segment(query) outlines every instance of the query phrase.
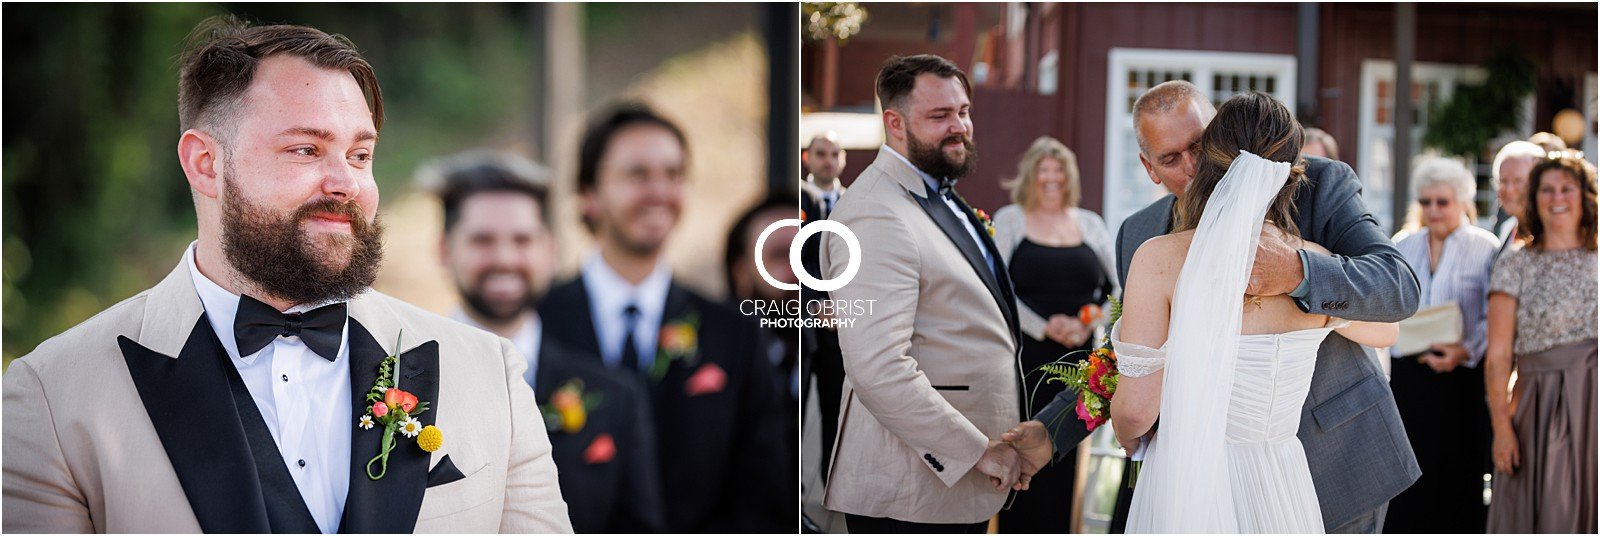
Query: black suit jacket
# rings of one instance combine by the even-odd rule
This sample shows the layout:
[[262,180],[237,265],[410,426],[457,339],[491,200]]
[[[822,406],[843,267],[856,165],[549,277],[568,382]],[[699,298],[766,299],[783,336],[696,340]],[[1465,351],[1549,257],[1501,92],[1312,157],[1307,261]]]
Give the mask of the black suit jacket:
[[[795,467],[782,462],[794,445],[784,443],[779,380],[760,343],[757,323],[726,306],[708,300],[674,283],[669,288],[663,318],[664,323],[699,315],[696,358],[692,366],[682,360],[673,362],[659,383],[647,382],[653,404],[657,436],[657,447],[668,532],[795,532],[798,522],[793,490],[798,490]],[[592,321],[590,300],[581,277],[552,287],[540,309],[549,339],[559,339],[597,357],[600,348]],[[689,395],[685,384],[694,374],[718,368],[727,377],[721,391]]]
[[[539,405],[547,404],[554,391],[573,380],[582,381],[584,392],[600,395],[596,407],[589,411],[584,426],[572,434],[553,427],[548,431],[563,497],[566,501],[573,528],[576,533],[646,533],[667,531],[655,450],[655,433],[648,395],[639,380],[605,367],[593,356],[554,339],[547,332],[540,345],[534,389]],[[602,456],[607,438],[614,447],[610,457]]]

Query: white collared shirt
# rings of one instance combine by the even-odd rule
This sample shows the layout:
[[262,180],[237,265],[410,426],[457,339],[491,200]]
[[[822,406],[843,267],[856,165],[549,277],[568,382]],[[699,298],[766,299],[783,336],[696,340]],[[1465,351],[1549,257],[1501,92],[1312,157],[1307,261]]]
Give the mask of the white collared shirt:
[[[278,338],[252,355],[241,357],[234,335],[234,324],[240,297],[219,286],[199,271],[195,259],[196,243],[191,243],[184,258],[211,326],[251,395],[304,502],[322,533],[338,532],[348,492],[351,467],[351,435],[357,421],[351,406],[350,365],[347,321],[343,331],[338,356],[331,362],[311,350],[296,336]],[[326,304],[296,305],[286,312],[304,312]],[[196,426],[205,426],[209,423],[192,423]]]
[[841,196],[843,188],[840,183],[840,179],[835,178],[831,188],[825,189],[818,185],[814,177],[809,174],[806,180],[819,190],[825,214],[831,214],[832,210],[836,205]]
[[[525,381],[532,387],[536,386],[538,359],[542,338],[542,322],[538,314],[534,313],[530,317],[509,340],[522,353],[528,367],[524,375]],[[462,309],[458,309],[451,315],[452,319],[472,327],[488,331],[486,327],[482,326],[469,316]]]
[[631,304],[638,308],[639,312],[634,325],[634,340],[641,372],[650,370],[655,357],[658,331],[663,319],[665,304],[671,281],[670,265],[662,261],[639,285],[634,285],[618,274],[606,263],[598,251],[594,251],[585,260],[581,269],[582,280],[589,297],[591,315],[603,362],[609,367],[615,368],[620,364],[626,317],[624,311]]
[[[975,244],[980,251],[991,272],[996,271],[997,267],[991,253],[963,210],[954,200],[941,196],[937,196],[951,211],[969,233]],[[940,182],[915,166],[904,156],[885,144],[881,147],[892,155],[898,158],[917,173],[930,188],[937,192]]]

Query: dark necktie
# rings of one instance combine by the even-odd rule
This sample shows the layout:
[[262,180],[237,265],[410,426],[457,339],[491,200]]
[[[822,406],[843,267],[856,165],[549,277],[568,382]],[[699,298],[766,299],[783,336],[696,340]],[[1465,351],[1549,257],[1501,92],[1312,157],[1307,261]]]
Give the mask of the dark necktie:
[[332,304],[301,313],[282,313],[273,307],[246,295],[241,295],[234,323],[234,335],[241,358],[256,353],[278,337],[298,336],[311,350],[329,361],[336,360],[341,344],[343,328],[347,317],[346,303]]
[[620,367],[636,373],[640,372],[639,367],[639,355],[636,347],[634,334],[640,312],[636,305],[630,304],[624,308],[624,334],[621,352]]

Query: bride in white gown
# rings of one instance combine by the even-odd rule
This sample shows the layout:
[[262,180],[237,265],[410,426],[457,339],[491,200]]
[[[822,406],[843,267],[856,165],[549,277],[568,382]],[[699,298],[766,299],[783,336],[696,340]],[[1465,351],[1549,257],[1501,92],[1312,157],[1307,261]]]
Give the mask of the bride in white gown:
[[1288,296],[1247,296],[1245,292],[1260,235],[1267,232],[1286,238],[1292,247],[1325,252],[1320,246],[1300,240],[1293,224],[1293,195],[1305,178],[1297,163],[1303,132],[1286,107],[1264,94],[1251,92],[1234,97],[1222,106],[1200,139],[1200,168],[1176,207],[1175,232],[1149,240],[1137,250],[1128,273],[1123,314],[1112,337],[1121,377],[1112,405],[1112,421],[1119,441],[1132,453],[1143,436],[1149,440],[1145,461],[1136,486],[1127,527],[1128,533],[1321,533],[1325,529],[1304,451],[1296,435],[1320,343],[1332,330],[1363,345],[1391,345],[1397,329],[1391,324],[1354,323],[1302,312]]

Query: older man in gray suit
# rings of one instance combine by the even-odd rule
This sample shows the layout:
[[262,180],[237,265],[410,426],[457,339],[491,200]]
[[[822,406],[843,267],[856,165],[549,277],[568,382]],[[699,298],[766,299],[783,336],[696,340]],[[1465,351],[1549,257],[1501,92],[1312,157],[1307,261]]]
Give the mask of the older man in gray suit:
[[[1304,311],[1362,321],[1395,322],[1415,313],[1420,290],[1413,272],[1376,223],[1361,200],[1360,183],[1350,167],[1338,161],[1306,157],[1308,179],[1296,197],[1296,223],[1305,238],[1329,248],[1331,256],[1290,248],[1281,240],[1262,237],[1248,292],[1255,295],[1289,294]],[[1388,501],[1408,487],[1421,475],[1391,393],[1382,373],[1359,345],[1334,333],[1322,344],[1298,435],[1307,453],[1326,528],[1331,533],[1376,533],[1381,528]],[[1194,175],[1199,158],[1197,141],[1216,111],[1202,91],[1188,82],[1171,81],[1152,88],[1136,102],[1134,115],[1140,158],[1153,180],[1173,192],[1124,220],[1117,241],[1119,279],[1125,277],[1135,250],[1149,238],[1170,232],[1174,202]],[[1071,413],[1076,398],[1062,394],[1036,416],[1005,435],[1025,454],[1025,474],[1047,461],[1053,453],[1067,452],[1088,434]],[[1126,507],[1121,506],[1119,519],[1126,520]]]

